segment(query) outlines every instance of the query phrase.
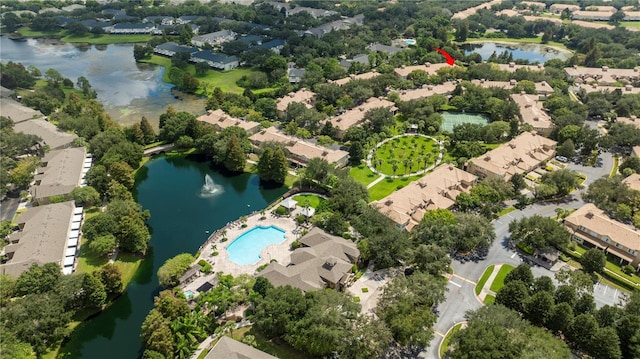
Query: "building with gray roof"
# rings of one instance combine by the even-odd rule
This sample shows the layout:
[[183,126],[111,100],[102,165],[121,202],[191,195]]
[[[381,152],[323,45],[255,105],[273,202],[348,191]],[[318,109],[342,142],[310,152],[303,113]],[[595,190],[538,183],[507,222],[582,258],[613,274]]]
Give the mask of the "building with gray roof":
[[216,344],[206,356],[205,359],[215,359],[219,358],[230,359],[276,359],[278,358],[226,336],[222,336]]
[[26,134],[36,135],[42,139],[43,144],[49,146],[50,149],[61,149],[69,146],[77,137],[75,134],[65,132],[59,129],[54,125],[42,119],[38,119],[34,120],[24,121],[14,125],[14,132],[22,132]]
[[179,52],[187,52],[191,54],[198,52],[199,50],[195,47],[180,45],[174,42],[167,42],[154,47],[154,53],[162,55],[171,57]]
[[353,275],[351,271],[353,266],[359,259],[360,253],[354,242],[328,234],[319,228],[315,228],[299,240],[303,247],[296,249],[291,255],[291,263],[286,267],[276,262],[271,263],[259,274],[267,279],[275,286],[282,286],[289,285],[305,291],[319,290],[326,287],[339,290],[344,289]]
[[17,220],[20,230],[9,236],[9,244],[3,248],[4,255],[8,258],[6,262],[0,265],[0,273],[16,277],[27,270],[34,264],[56,263],[62,265],[65,255],[67,239],[74,214],[75,207],[73,201],[64,202],[31,208],[19,216]]
[[229,70],[235,68],[239,66],[239,59],[235,56],[229,56],[225,54],[220,53],[216,53],[207,50],[203,50],[192,54],[190,60],[194,62],[206,62],[210,67],[221,70]]
[[36,118],[43,117],[43,114],[39,111],[30,108],[23,105],[19,102],[11,98],[5,98],[3,94],[3,98],[0,98],[0,115],[10,118],[14,123],[18,123],[24,121]]
[[39,205],[47,204],[52,196],[67,196],[75,187],[79,186],[82,174],[86,152],[85,147],[77,147],[59,150],[55,150],[48,153],[41,159],[42,167],[37,169],[37,173],[34,178],[35,184],[29,190],[35,203]]

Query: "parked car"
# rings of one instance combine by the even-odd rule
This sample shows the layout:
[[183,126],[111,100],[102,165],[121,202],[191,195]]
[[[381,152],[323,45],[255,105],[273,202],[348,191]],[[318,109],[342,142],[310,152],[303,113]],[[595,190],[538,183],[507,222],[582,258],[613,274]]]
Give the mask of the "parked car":
[[555,157],[556,159],[557,160],[561,162],[566,163],[568,162],[568,159],[564,156],[560,156],[560,155]]

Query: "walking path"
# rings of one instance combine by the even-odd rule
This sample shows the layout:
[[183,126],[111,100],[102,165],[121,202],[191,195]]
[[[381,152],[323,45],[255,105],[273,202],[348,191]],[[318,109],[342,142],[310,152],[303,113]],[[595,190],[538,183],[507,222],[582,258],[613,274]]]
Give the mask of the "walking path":
[[[425,135],[421,134],[401,134],[386,139],[380,142],[372,149],[369,152],[366,159],[366,163],[369,169],[374,173],[379,175],[380,177],[366,187],[369,188],[381,181],[383,179],[388,177],[394,179],[400,178],[404,178],[423,174],[432,170],[439,165],[443,158],[444,146],[442,142],[430,136]],[[389,176],[377,170],[372,164],[372,158],[377,149],[383,145],[387,142],[401,137],[411,137],[413,136],[420,137],[424,137],[433,140],[439,147],[439,151],[438,156],[434,164],[422,170],[402,175],[395,175]]]

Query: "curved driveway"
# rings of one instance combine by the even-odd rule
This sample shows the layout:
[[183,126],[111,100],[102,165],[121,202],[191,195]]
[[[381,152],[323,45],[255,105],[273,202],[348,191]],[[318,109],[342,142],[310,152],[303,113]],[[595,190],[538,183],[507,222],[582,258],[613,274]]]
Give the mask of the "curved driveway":
[[[520,258],[515,251],[508,247],[508,239],[509,235],[508,226],[511,221],[536,215],[551,217],[556,215],[555,209],[559,207],[566,209],[577,209],[583,205],[582,194],[592,182],[603,176],[608,176],[613,166],[612,154],[607,152],[600,155],[599,167],[587,167],[570,163],[567,168],[585,174],[587,178],[583,189],[576,191],[561,201],[555,202],[536,203],[521,210],[513,211],[493,221],[496,238],[486,258],[478,262],[469,262],[463,263],[456,260],[451,261],[454,274],[448,283],[448,290],[445,301],[438,306],[439,316],[434,328],[436,334],[425,352],[421,353],[421,357],[435,359],[439,358],[438,348],[442,339],[441,335],[447,332],[454,324],[465,320],[464,315],[466,311],[476,309],[482,306],[475,294],[475,285],[488,265],[505,263],[516,266],[522,263]],[[620,303],[621,295],[617,290],[599,283],[595,286],[593,295],[597,306],[600,307],[606,304],[612,305]],[[531,268],[535,278],[543,275],[550,276],[555,282],[554,273],[542,267],[536,266]]]

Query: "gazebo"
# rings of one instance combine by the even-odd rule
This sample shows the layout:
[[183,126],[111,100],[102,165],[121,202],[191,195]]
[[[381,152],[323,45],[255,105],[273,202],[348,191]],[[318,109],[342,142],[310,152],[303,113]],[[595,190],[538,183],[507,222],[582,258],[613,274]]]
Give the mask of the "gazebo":
[[315,208],[311,207],[305,207],[301,209],[300,214],[308,218],[312,217],[315,213]]
[[296,208],[297,204],[297,202],[290,197],[282,201],[280,205],[286,208],[291,211],[292,210]]

